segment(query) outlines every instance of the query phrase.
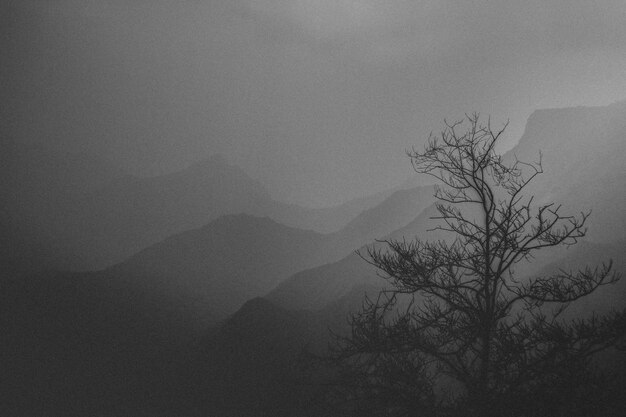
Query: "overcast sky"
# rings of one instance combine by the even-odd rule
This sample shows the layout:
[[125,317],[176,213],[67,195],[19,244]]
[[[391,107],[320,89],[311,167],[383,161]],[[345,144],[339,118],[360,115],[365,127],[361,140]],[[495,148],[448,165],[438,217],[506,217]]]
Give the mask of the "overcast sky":
[[472,110],[491,115],[494,123],[511,122],[504,148],[512,146],[521,136],[526,118],[537,108],[600,105],[626,99],[626,4],[625,0],[457,1],[433,0],[230,0],[219,1],[91,0],[16,0],[2,9],[2,87],[4,123],[10,138],[18,141],[97,153],[130,172],[146,175],[172,171],[218,151],[266,184],[276,198],[312,206],[333,204],[402,182],[412,172],[403,150],[424,140],[430,131],[439,129],[444,118],[455,119]]

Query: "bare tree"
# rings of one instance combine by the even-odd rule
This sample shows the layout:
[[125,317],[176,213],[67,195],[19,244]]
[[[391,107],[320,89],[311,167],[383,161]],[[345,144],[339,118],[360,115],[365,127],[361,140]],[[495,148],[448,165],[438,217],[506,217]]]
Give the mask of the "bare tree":
[[437,241],[383,241],[384,249],[371,247],[362,257],[378,269],[388,286],[376,299],[366,299],[362,310],[351,317],[351,334],[347,337],[336,336],[332,346],[333,358],[350,381],[352,389],[344,398],[354,398],[359,393],[379,406],[377,414],[436,415],[455,412],[470,415],[504,415],[506,410],[539,394],[548,395],[576,380],[581,381],[591,355],[618,344],[626,329],[625,312],[615,312],[603,317],[566,319],[565,311],[571,303],[618,279],[610,263],[574,272],[564,270],[549,276],[518,277],[514,272],[518,263],[531,260],[534,252],[562,245],[572,245],[585,235],[589,212],[574,216],[563,214],[560,206],[553,203],[536,205],[532,196],[525,195],[528,185],[543,172],[540,154],[538,162],[528,163],[516,160],[507,163],[493,149],[504,130],[494,131],[475,114],[462,121],[446,125],[440,136],[431,135],[423,151],[413,150],[407,153],[416,172],[433,176],[444,184],[436,189],[438,230],[451,238]]

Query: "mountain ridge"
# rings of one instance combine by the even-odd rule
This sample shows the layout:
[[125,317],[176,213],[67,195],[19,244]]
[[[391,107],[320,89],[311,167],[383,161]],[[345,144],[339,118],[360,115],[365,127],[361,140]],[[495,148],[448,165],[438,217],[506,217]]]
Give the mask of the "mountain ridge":
[[[590,231],[587,240],[598,243],[618,241],[626,236],[626,220],[619,214],[626,205],[626,175],[619,174],[626,171],[626,161],[623,157],[626,153],[626,100],[606,107],[537,110],[528,122],[527,128],[518,145],[503,156],[505,162],[512,162],[515,157],[523,161],[534,161],[533,154],[539,155],[539,149],[532,149],[537,142],[544,144],[544,174],[538,176],[527,191],[541,203],[556,201],[564,204],[564,209],[573,214],[581,210],[593,210],[589,221]],[[308,271],[302,271],[286,280],[268,294],[269,299],[287,308],[303,308],[318,309],[350,290],[350,286],[363,284],[368,285],[375,281],[375,271],[368,271],[353,254],[330,265],[321,266]],[[412,239],[417,235],[423,240],[437,240],[446,236],[429,230],[436,224],[429,218],[437,214],[433,206],[429,206],[412,222],[389,234],[388,239]],[[596,131],[601,141],[592,143],[579,132],[579,126],[559,130],[559,121],[574,120],[579,124],[584,124],[587,131]],[[577,132],[576,141],[584,144],[583,149],[571,148],[561,149],[562,138],[553,134],[564,131],[568,134]],[[572,175],[570,170],[582,169],[585,175]],[[581,117],[588,109],[592,113],[591,120]],[[611,121],[609,128],[604,133],[599,130],[607,124],[607,120]],[[586,167],[580,165],[581,158],[589,162]],[[556,119],[550,118],[552,114],[561,115]],[[547,262],[542,253],[539,258]],[[553,166],[558,163],[567,167]],[[600,148],[603,143],[607,148]]]

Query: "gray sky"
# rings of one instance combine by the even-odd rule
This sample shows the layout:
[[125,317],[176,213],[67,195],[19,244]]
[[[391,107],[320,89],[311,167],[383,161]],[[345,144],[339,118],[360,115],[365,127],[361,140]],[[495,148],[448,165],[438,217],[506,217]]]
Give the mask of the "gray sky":
[[13,139],[34,144],[45,142],[57,148],[97,152],[127,170],[144,175],[171,171],[218,151],[266,184],[276,198],[313,206],[333,204],[400,183],[412,172],[403,150],[424,140],[430,131],[439,129],[443,118],[455,119],[472,110],[492,115],[493,122],[512,121],[504,147],[511,147],[521,136],[526,118],[536,108],[607,104],[626,98],[626,3],[622,0],[489,1],[401,0],[226,0],[222,1],[90,0],[15,0],[2,11],[2,67],[5,126]]

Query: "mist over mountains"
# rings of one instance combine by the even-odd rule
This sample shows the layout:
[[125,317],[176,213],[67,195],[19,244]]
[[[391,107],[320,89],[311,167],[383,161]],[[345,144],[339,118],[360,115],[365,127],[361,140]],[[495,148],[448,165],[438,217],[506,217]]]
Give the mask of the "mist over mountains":
[[289,226],[326,232],[338,231],[363,210],[381,202],[394,190],[380,193],[330,208],[310,209],[273,200],[263,185],[247,176],[241,169],[228,163],[222,156],[218,155],[194,164],[182,171],[156,177],[140,178],[107,171],[101,161],[92,156],[46,154],[44,150],[23,147],[7,156],[7,163],[3,165],[2,173],[7,180],[0,189],[4,198],[4,235],[21,242],[14,253],[4,253],[5,263],[16,272],[21,268],[32,272],[38,263],[40,268],[80,270],[101,269],[118,263],[135,253],[176,233],[201,227],[222,215],[244,213],[259,216],[268,216]]
[[[574,215],[579,211],[593,211],[589,223],[589,238],[574,248],[553,250],[548,253],[538,253],[530,264],[521,265],[516,272],[518,277],[554,272],[562,268],[570,270],[613,260],[615,271],[624,271],[625,240],[626,230],[623,226],[623,215],[619,215],[626,203],[626,181],[615,180],[624,176],[625,168],[623,154],[626,141],[626,107],[622,102],[605,108],[542,110],[533,114],[518,145],[506,154],[505,158],[517,158],[522,161],[535,161],[541,151],[545,172],[532,187],[538,202],[555,201]],[[284,328],[283,337],[306,349],[320,345],[320,339],[330,342],[328,330],[318,329],[330,328],[339,333],[348,331],[345,317],[349,311],[357,311],[364,296],[375,297],[384,284],[374,269],[356,254],[351,254],[340,261],[301,272],[284,281],[266,296],[269,303],[256,303],[257,309],[265,308],[266,313],[257,311],[256,328]],[[571,309],[572,316],[604,312],[614,308],[623,308],[626,295],[626,283],[622,280],[615,285],[603,288]],[[414,221],[382,238],[389,239],[417,238],[431,240],[446,238],[439,232],[429,231],[436,223],[430,218],[437,213],[433,205],[427,205]],[[228,336],[239,321],[236,314],[225,326],[224,335],[215,336],[217,346],[251,346],[263,338],[263,333],[242,326],[239,331],[245,333],[240,338],[247,341],[239,345]],[[231,368],[240,369],[241,357],[214,353],[213,357],[206,357],[205,362],[211,364],[220,362],[220,369]],[[264,397],[233,389],[232,398],[243,398],[259,402],[273,412],[282,412],[273,400],[263,401]],[[241,368],[242,378],[256,378],[255,383],[260,384],[267,376],[268,370],[255,374],[255,368],[248,363]],[[298,381],[300,376],[284,365],[270,375],[278,380]],[[305,409],[314,409],[315,395],[308,391],[297,395],[306,404]],[[283,325],[275,324],[276,309],[285,309]],[[289,333],[292,328],[309,329],[306,335],[293,336]],[[272,357],[274,349],[268,349],[266,354],[255,351],[259,357]],[[585,140],[583,135],[592,133],[593,141]],[[259,317],[267,317],[263,324],[259,324]],[[313,316],[303,315],[302,310],[310,312]],[[321,416],[328,410],[316,410]],[[210,388],[215,386],[210,381],[205,383]],[[229,360],[228,365],[222,364],[224,359]],[[290,385],[277,382],[280,387]]]
[[[346,314],[359,308],[364,294],[376,294],[383,284],[375,269],[354,252],[383,239],[445,239],[443,234],[433,231],[434,198],[432,186],[400,187],[329,208],[311,209],[273,200],[263,185],[218,155],[176,173],[143,179],[111,171],[88,157],[47,154],[44,149],[15,149],[12,164],[3,164],[2,206],[2,325],[5,335],[0,351],[7,370],[1,393],[9,398],[7,415],[142,415],[300,415],[315,397],[311,389],[293,382],[301,375],[293,364],[304,347],[324,351],[330,329],[346,332]],[[538,255],[529,266],[516,272],[521,275],[613,260],[617,271],[624,271],[626,186],[626,101],[603,107],[538,110],[531,115],[519,144],[504,156],[505,160],[535,161],[541,151],[544,171],[530,190],[538,203],[555,201],[571,214],[591,210],[588,237],[576,247]],[[596,311],[625,305],[626,285],[625,280],[596,294],[575,311]]]
[[624,216],[620,215],[625,204],[626,186],[623,154],[626,150],[626,143],[624,133],[626,129],[626,102],[622,101],[605,107],[537,110],[530,116],[524,134],[516,147],[506,154],[508,158],[514,156],[523,161],[536,161],[541,153],[543,162],[544,174],[539,176],[528,192],[537,196],[539,202],[556,201],[573,214],[582,211],[593,211],[589,221],[587,239],[600,243],[622,239],[626,232]]

